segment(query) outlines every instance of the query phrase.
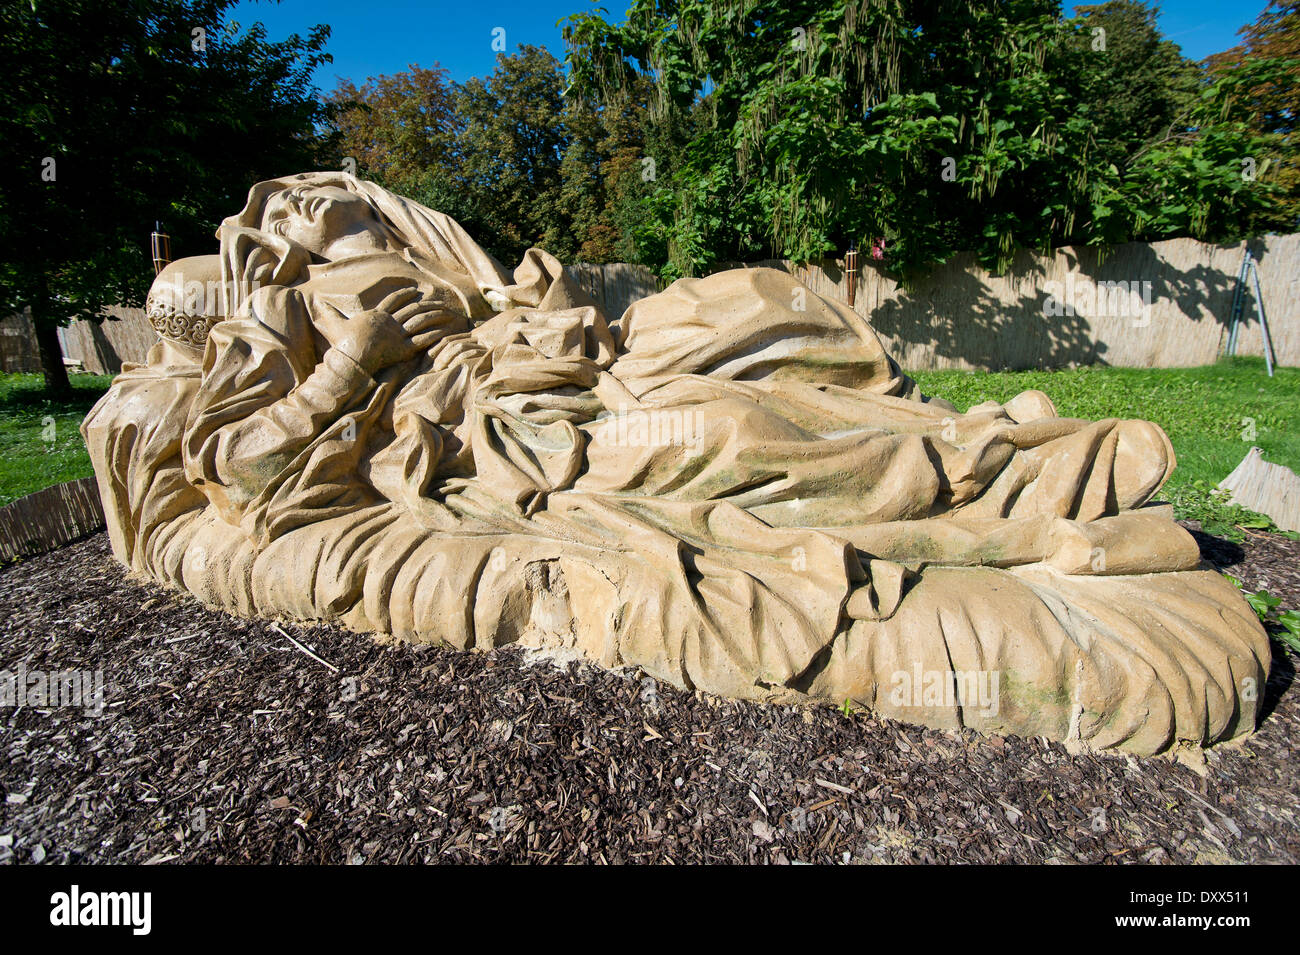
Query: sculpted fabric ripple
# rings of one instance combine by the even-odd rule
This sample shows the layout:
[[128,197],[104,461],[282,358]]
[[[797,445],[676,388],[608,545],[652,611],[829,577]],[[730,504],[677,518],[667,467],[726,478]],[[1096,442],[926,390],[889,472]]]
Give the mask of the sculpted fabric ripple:
[[[128,367],[84,421],[116,557],[138,573],[235,612],[332,620],[399,639],[488,648],[508,643],[573,648],[603,666],[635,665],[676,684],[740,698],[850,700],[920,724],[1050,736],[1078,747],[1150,752],[1235,738],[1253,730],[1270,657],[1266,634],[1232,585],[1200,567],[1197,546],[1164,506],[1148,504],[1175,467],[1169,439],[1150,422],[1064,420],[1038,391],[957,413],[949,403],[921,395],[860,316],[772,269],[742,269],[677,282],[611,321],[550,255],[534,248],[510,275],[447,217],[342,173],[311,173],[260,184],[219,231],[220,253],[173,262],[156,280],[149,305],[163,337],[144,365]],[[197,308],[182,292],[192,282],[218,285],[222,296]]]

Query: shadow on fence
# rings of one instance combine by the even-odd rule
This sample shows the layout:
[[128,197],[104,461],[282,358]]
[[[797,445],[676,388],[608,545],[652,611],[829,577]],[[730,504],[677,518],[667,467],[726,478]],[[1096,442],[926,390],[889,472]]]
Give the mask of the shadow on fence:
[[[1246,243],[1213,246],[1187,238],[1153,243],[1132,243],[1105,250],[1064,247],[1047,256],[1021,251],[1005,274],[995,276],[980,268],[972,255],[957,256],[911,288],[902,288],[870,259],[860,265],[855,309],[871,323],[904,368],[1025,369],[1101,364],[1129,367],[1173,367],[1211,364],[1220,356],[1227,337],[1237,277]],[[1259,266],[1275,353],[1281,365],[1300,364],[1300,235],[1267,236],[1249,242]],[[125,362],[142,362],[157,337],[140,309],[111,309],[112,322],[77,322],[59,332],[65,354],[91,372],[116,374]],[[610,321],[616,320],[632,303],[661,289],[654,275],[644,266],[615,263],[570,265],[566,269],[603,306]],[[24,315],[0,320],[0,370],[40,371],[30,324]],[[847,301],[847,285],[842,263],[833,260],[799,265],[780,259],[742,265],[776,267],[794,274],[818,295]],[[1237,353],[1261,356],[1263,345],[1251,290],[1247,298]],[[1129,296],[1128,308],[1114,290],[1121,286]]]

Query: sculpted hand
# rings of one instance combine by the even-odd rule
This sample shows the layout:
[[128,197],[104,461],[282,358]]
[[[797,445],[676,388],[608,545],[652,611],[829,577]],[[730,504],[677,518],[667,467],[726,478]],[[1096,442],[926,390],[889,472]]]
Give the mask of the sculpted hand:
[[331,305],[330,312],[317,317],[316,327],[331,346],[344,353],[372,375],[383,368],[406,361],[437,340],[442,331],[439,326],[448,313],[437,301],[423,298],[416,288],[394,291],[375,308],[350,317]]

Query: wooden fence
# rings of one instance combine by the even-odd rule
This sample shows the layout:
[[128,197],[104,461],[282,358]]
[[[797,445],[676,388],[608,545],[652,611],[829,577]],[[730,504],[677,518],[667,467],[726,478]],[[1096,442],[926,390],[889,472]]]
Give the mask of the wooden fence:
[[[145,317],[143,309],[114,307],[106,311],[107,319],[101,322],[75,321],[65,328],[59,328],[59,337],[65,359],[78,363],[83,370],[97,374],[118,374],[124,362],[142,363],[149,348],[158,341],[158,336]],[[0,372],[40,372],[41,366],[33,327],[29,314],[21,313],[0,320]]]
[[28,313],[19,313],[0,320],[0,372],[32,372],[40,370],[40,360],[32,324]]
[[[860,266],[855,309],[870,321],[904,368],[1024,369],[1096,364],[1132,367],[1175,367],[1211,364],[1224,351],[1238,273],[1246,243],[1212,245],[1185,238],[1153,243],[1133,243],[1113,248],[1103,256],[1096,249],[1063,247],[1046,256],[1022,252],[1005,275],[995,276],[978,267],[971,256],[957,256],[909,290],[902,289],[870,259]],[[1281,365],[1300,366],[1300,235],[1267,236],[1248,243],[1257,259],[1275,353]],[[116,373],[124,362],[142,362],[156,336],[140,309],[114,309],[116,321],[76,323],[60,332],[65,355],[93,373]],[[617,264],[568,266],[569,272],[602,304],[611,321],[632,303],[662,287],[644,266]],[[20,315],[0,322],[0,371],[40,370],[28,321]],[[769,266],[792,272],[819,295],[847,300],[847,280],[841,262],[832,260],[800,266],[774,259],[742,267]],[[1262,355],[1262,339],[1250,293],[1238,345],[1238,354]]]
[[[1101,364],[1124,367],[1184,367],[1211,364],[1224,352],[1234,295],[1246,242],[1222,246],[1177,238],[1157,243],[1132,243],[1113,248],[1103,258],[1095,249],[1063,247],[1046,256],[1022,252],[1005,275],[995,276],[978,267],[970,255],[960,256],[939,268],[908,292],[871,263],[861,267],[855,310],[867,318],[905,369],[957,368],[991,370],[1041,368]],[[1258,262],[1267,318],[1277,359],[1282,365],[1300,366],[1300,235],[1269,236],[1248,243]],[[840,262],[827,262],[799,267],[777,260],[760,264],[790,270],[819,295],[847,299],[847,283]],[[1263,355],[1263,342],[1251,292],[1246,299],[1236,354]],[[1138,290],[1125,302],[1120,290]]]
[[96,479],[92,476],[53,486],[23,497],[0,509],[0,563],[16,558],[44,552],[103,528],[105,521]]

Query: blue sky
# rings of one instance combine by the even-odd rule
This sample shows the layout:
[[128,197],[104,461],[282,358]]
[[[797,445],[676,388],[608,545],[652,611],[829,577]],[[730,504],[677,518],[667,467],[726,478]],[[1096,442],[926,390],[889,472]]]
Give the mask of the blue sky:
[[[493,29],[503,27],[509,52],[521,44],[542,44],[562,59],[563,46],[557,21],[569,15],[605,6],[613,20],[622,20],[628,0],[604,0],[603,4],[577,0],[461,0],[455,3],[438,0],[285,0],[278,4],[245,0],[234,10],[233,18],[246,25],[260,19],[275,40],[294,32],[304,33],[316,23],[329,23],[334,29],[327,48],[335,60],[317,73],[317,85],[324,91],[333,90],[338,75],[359,83],[369,76],[400,71],[415,63],[430,68],[436,60],[458,81],[491,73],[496,54],[492,49]],[[1238,29],[1255,19],[1267,0],[1166,0],[1159,23],[1166,36],[1183,46],[1184,54],[1196,60],[1236,45]]]

